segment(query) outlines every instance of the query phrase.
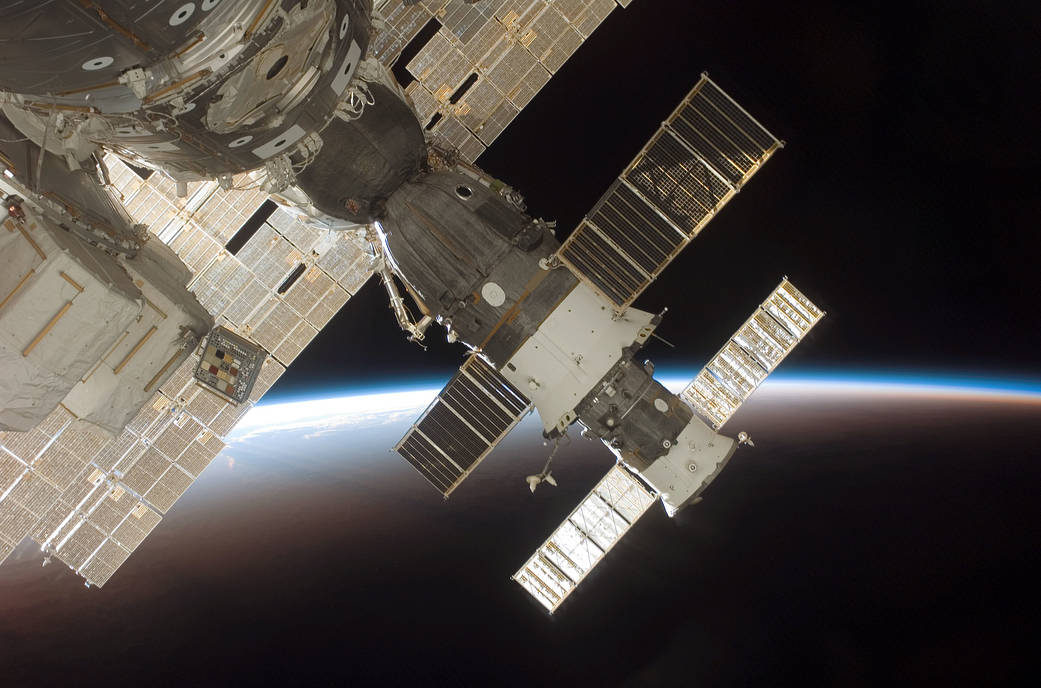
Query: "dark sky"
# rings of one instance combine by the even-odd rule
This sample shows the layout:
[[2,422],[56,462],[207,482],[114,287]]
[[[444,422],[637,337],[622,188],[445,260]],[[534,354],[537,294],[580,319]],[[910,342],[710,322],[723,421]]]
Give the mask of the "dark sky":
[[[558,236],[566,236],[705,70],[742,105],[787,143],[635,304],[645,310],[670,309],[658,333],[679,346],[649,348],[648,355],[660,364],[699,368],[785,274],[830,314],[783,368],[789,372],[815,367],[1037,377],[1041,336],[1037,313],[1041,159],[1038,130],[1041,15],[1035,2],[1002,3],[999,11],[973,3],[773,3],[746,10],[684,0],[640,0],[614,13],[479,161],[485,169],[524,192],[531,213],[560,221]],[[319,386],[352,387],[431,377],[445,380],[460,361],[462,347],[446,345],[442,329],[432,327],[428,353],[406,342],[389,313],[381,286],[373,280],[337,316],[275,388],[275,394],[305,394]]]
[[[646,353],[660,365],[699,368],[785,273],[830,314],[783,368],[790,372],[811,368],[925,371],[1037,376],[1041,336],[1036,307],[1041,141],[1038,132],[1041,15],[1035,2],[1003,3],[999,12],[978,3],[775,3],[744,7],[677,0],[637,0],[628,9],[615,11],[478,163],[525,194],[531,214],[559,220],[558,237],[564,238],[695,82],[703,69],[787,144],[635,304],[645,310],[671,309],[658,333],[678,346],[673,350],[657,344]],[[463,348],[446,344],[441,328],[432,328],[426,354],[397,331],[380,286],[372,280],[311,345],[274,390],[275,396],[307,394],[319,387],[351,388],[427,378],[445,379],[459,363]]]

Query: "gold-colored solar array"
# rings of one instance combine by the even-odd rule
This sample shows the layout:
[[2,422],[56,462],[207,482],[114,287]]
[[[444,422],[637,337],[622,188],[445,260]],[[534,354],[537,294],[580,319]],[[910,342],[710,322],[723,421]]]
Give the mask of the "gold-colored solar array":
[[643,484],[620,464],[616,464],[514,575],[513,579],[549,611],[553,612],[655,501],[656,495],[645,488]]
[[680,396],[712,424],[714,429],[718,429],[727,422],[740,406],[808,333],[825,314],[785,278],[682,392]]
[[627,6],[631,0],[487,0],[473,5],[457,0],[425,0],[417,5],[405,6],[402,0],[388,0],[376,6],[388,26],[376,36],[370,50],[388,68],[400,58],[403,49],[434,19],[441,26],[405,67],[417,79],[406,88],[422,124],[427,125],[436,145],[457,150],[463,159],[472,163],[498,136],[618,5]]
[[[107,157],[114,193],[120,195],[129,213],[177,252],[193,273],[188,287],[221,325],[264,347],[269,352],[247,402],[236,405],[197,383],[192,374],[201,353],[195,350],[157,389],[152,398],[118,436],[111,439],[77,425],[75,416],[61,405],[38,427],[26,433],[0,432],[0,563],[27,534],[94,585],[103,586],[225,445],[224,439],[322,328],[372,274],[366,247],[351,233],[321,231],[308,226],[278,208],[234,256],[224,245],[267,199],[260,190],[221,190],[214,181],[191,184],[186,198],[176,198],[175,183],[157,173],[144,180],[115,157]],[[280,294],[279,290],[300,264],[300,276]],[[247,186],[251,181],[243,175],[235,184]]]
[[563,244],[557,256],[580,278],[623,311],[631,304],[783,144],[703,73],[700,80]]

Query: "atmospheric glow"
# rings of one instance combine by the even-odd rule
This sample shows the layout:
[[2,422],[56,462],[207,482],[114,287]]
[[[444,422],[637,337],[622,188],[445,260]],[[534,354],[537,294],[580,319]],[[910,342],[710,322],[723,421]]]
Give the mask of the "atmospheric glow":
[[[1002,400],[1041,403],[1041,381],[991,379],[958,375],[935,376],[896,374],[874,374],[866,373],[837,375],[821,373],[813,374],[777,375],[765,381],[758,393],[772,393],[811,392],[817,395],[840,395],[844,397],[889,394],[950,399],[960,398],[986,400]],[[661,380],[666,387],[677,392],[687,384],[692,376],[680,376],[669,371]]]
[[[848,399],[881,394],[942,400],[973,399],[984,401],[1009,401],[1041,404],[1041,382],[1004,380],[951,376],[935,377],[892,374],[858,374],[830,375],[823,374],[779,375],[764,382],[756,396],[796,394],[800,397],[828,395]],[[271,433],[296,430],[309,430],[307,437],[326,435],[347,427],[357,428],[415,420],[440,389],[424,389],[360,394],[321,399],[262,404],[250,412],[234,430],[230,439],[241,440]],[[673,371],[665,371],[659,381],[676,394],[688,384],[695,372],[677,374]]]
[[278,432],[307,429],[312,431],[307,437],[311,437],[335,432],[342,428],[389,424],[404,420],[413,420],[418,414],[436,395],[439,389],[426,389],[365,394],[282,403],[270,403],[258,405],[239,423],[228,438],[234,440],[246,439],[259,435]]

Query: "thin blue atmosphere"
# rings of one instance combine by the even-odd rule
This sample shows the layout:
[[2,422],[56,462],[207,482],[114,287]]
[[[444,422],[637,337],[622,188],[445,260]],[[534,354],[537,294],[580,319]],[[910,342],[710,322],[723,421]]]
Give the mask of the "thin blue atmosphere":
[[[939,392],[1041,398],[1041,378],[1002,376],[980,373],[940,371],[924,372],[882,370],[878,371],[818,370],[779,371],[771,375],[763,384],[765,388],[783,385],[817,385],[915,390],[928,390]],[[336,388],[320,388],[309,394],[296,393],[286,394],[268,393],[258,406],[267,406],[298,402],[393,393],[402,393],[440,390],[451,376],[427,375],[410,381],[379,383],[370,381],[356,386]],[[697,369],[685,370],[672,367],[660,367],[655,369],[655,377],[670,389],[677,391],[686,385],[697,373]]]
[[984,373],[937,371],[932,372],[914,371],[841,371],[811,370],[787,373],[782,370],[770,377],[768,381],[791,384],[831,384],[855,386],[871,386],[925,388],[951,392],[969,392],[1020,396],[1041,397],[1041,378],[1002,376]]

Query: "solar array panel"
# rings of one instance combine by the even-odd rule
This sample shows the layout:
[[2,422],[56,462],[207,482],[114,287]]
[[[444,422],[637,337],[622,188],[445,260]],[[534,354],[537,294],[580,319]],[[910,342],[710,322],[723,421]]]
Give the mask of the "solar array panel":
[[560,248],[557,256],[580,277],[613,303],[620,310],[625,310],[782,144],[704,74],[701,79]]
[[457,151],[466,162],[472,162],[487,148],[618,5],[627,6],[630,0],[484,0],[476,5],[457,0],[432,0],[406,5],[403,0],[390,0],[377,4],[377,11],[385,20],[387,28],[375,36],[370,51],[388,68],[400,59],[403,49],[433,21],[437,21],[437,30],[404,67],[416,80],[406,87],[422,124],[427,126],[436,145]]
[[781,283],[682,392],[680,396],[700,414],[710,421],[714,429],[720,428],[825,314],[788,281],[784,279]]
[[552,613],[655,501],[655,495],[620,464],[616,464],[512,577],[541,604]]
[[[135,221],[149,223],[151,231],[178,254],[192,272],[187,286],[225,329],[268,352],[246,397],[237,403],[208,389],[192,376],[206,352],[205,341],[156,388],[151,399],[116,438],[109,438],[77,423],[74,415],[60,404],[40,425],[28,432],[0,432],[0,563],[27,535],[94,585],[103,586],[224,447],[224,438],[279,377],[298,354],[372,274],[366,245],[348,232],[328,232],[310,227],[285,210],[277,209],[234,256],[224,246],[266,200],[266,194],[255,188],[223,190],[214,182],[192,183],[186,197],[178,199],[174,182],[157,173],[143,179],[115,156],[106,156],[113,188]],[[279,294],[279,287],[302,264],[299,278]],[[236,177],[235,186],[250,187],[249,177]]]
[[468,476],[530,409],[530,401],[477,354],[472,354],[394,449],[446,497]]

